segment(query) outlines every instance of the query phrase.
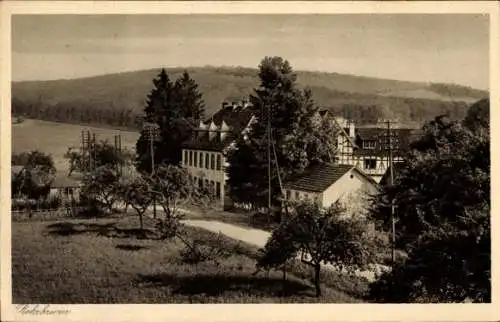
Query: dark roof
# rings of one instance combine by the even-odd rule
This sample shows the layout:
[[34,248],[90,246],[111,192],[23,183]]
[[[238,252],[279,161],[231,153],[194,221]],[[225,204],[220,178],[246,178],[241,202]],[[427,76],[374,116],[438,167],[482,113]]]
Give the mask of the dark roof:
[[35,171],[27,172],[25,172],[29,170],[26,170],[25,166],[16,165],[12,165],[11,168],[11,181],[13,181],[23,174],[24,175],[29,174],[31,175],[31,179],[34,184],[40,186],[44,186],[44,182],[42,179]]
[[[389,150],[387,149],[388,145],[388,137],[387,129],[381,128],[356,128],[356,140],[357,148],[354,149],[354,155],[359,156],[381,156],[388,155]],[[416,139],[421,135],[422,131],[416,129],[400,128],[391,130],[393,152],[394,156],[399,156],[409,149],[411,142]],[[371,149],[367,148],[363,148],[363,141],[375,141],[375,147]]]
[[220,127],[223,120],[229,127],[232,132],[241,133],[248,124],[252,117],[253,113],[251,107],[241,108],[243,107],[234,107],[230,105],[229,106],[222,108],[205,121],[206,124],[210,124],[213,120],[216,126]]
[[70,177],[65,174],[57,174],[54,179],[51,183],[51,188],[71,188],[78,187],[81,185],[81,181],[79,177],[75,177],[75,176]]
[[[405,166],[405,163],[403,162],[396,162],[394,163],[393,164],[393,169],[394,181],[398,175]],[[388,167],[388,168],[382,177],[379,183],[381,185],[386,185],[389,183],[390,175],[390,167]]]
[[210,140],[208,131],[195,131],[191,139],[183,144],[183,148],[201,150],[222,152],[225,147],[235,140],[236,136],[237,135],[230,132],[226,133],[226,137],[221,141],[221,133],[219,132]]
[[11,168],[11,178],[12,180],[18,177],[24,169],[24,166],[18,165],[12,165]]
[[210,118],[205,121],[208,129],[212,121],[217,127],[221,127],[223,120],[229,128],[229,131],[225,133],[225,138],[221,140],[221,132],[217,131],[215,136],[211,139],[209,139],[209,130],[195,129],[190,139],[183,144],[181,147],[199,150],[216,151],[221,151],[237,138],[237,137],[248,125],[253,115],[251,107],[242,108],[241,106],[234,107],[231,105],[220,109]]
[[349,165],[334,165],[325,163],[308,168],[302,175],[295,179],[285,183],[284,188],[287,189],[316,192],[323,192],[350,170],[356,167]]

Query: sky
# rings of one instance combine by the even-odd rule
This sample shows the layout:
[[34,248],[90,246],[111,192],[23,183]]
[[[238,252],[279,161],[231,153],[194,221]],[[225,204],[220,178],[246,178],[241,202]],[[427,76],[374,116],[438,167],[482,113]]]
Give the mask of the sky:
[[389,14],[289,15],[232,15],[21,15],[12,17],[12,77],[13,81],[28,80],[42,80],[84,77],[119,72],[162,67],[213,66],[234,66],[257,67],[263,57],[277,55],[287,59],[295,70],[323,71],[392,79],[429,82],[450,82],[488,90],[489,78],[489,16],[464,14]]

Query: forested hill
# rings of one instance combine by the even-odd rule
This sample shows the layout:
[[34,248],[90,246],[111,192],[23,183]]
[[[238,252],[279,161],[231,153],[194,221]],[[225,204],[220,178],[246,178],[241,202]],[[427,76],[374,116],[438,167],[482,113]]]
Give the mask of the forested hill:
[[[370,123],[377,119],[390,119],[405,123],[420,123],[438,114],[449,113],[452,118],[462,118],[470,104],[488,96],[488,92],[458,85],[423,83],[372,78],[333,73],[303,72],[298,71],[298,82],[300,86],[310,88],[317,103],[323,107],[353,119],[361,124]],[[141,114],[147,94],[152,88],[152,80],[160,70],[154,69],[77,79],[48,81],[14,82],[12,86],[12,110],[14,114],[53,121],[62,121],[72,123],[81,122],[134,128],[137,117]],[[217,110],[223,100],[231,100],[247,97],[259,83],[257,69],[234,67],[199,67],[186,69],[194,80],[198,83],[206,104],[206,112],[208,116]],[[171,79],[175,79],[183,72],[185,68],[171,68],[166,70]]]

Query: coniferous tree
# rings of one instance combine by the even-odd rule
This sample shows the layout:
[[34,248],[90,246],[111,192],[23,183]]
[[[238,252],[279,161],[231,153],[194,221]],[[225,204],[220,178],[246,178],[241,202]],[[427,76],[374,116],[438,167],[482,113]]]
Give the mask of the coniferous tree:
[[[154,87],[148,97],[144,111],[143,121],[149,123],[155,124],[158,128],[158,137],[154,144],[154,152],[155,164],[166,163],[164,164],[178,165],[181,160],[181,146],[184,141],[190,137],[192,127],[198,123],[203,116],[203,104],[202,95],[198,92],[197,85],[190,77],[188,73],[184,72],[183,76],[174,83],[169,78],[164,69],[162,69],[158,76],[153,81]],[[137,156],[137,166],[140,171],[151,172],[151,160],[150,143],[148,139],[147,130],[143,129],[136,145]]]
[[[158,75],[153,81],[154,86],[147,98],[146,105],[144,109],[143,124],[147,123],[155,125],[159,128],[162,128],[171,123],[171,113],[169,113],[172,109],[172,91],[173,85],[166,72],[163,68]],[[149,138],[147,129],[142,127],[140,136],[136,144],[137,162],[137,167],[139,171],[151,172],[151,155]],[[158,148],[159,146],[158,141],[154,141],[153,145],[155,152],[155,163],[158,163],[162,158],[161,154]]]
[[[302,91],[296,88],[296,76],[288,62],[280,57],[265,57],[259,67],[260,86],[250,98],[253,107],[253,111],[257,121],[253,123],[246,139],[240,138],[233,149],[229,153],[229,178],[230,194],[235,201],[247,203],[257,206],[266,206],[268,199],[268,121],[270,122],[272,141],[274,145],[272,152],[271,191],[273,204],[277,205],[280,192],[277,168],[279,168],[281,178],[284,180],[302,172],[310,165],[317,162],[333,162],[334,158],[336,136],[331,134],[335,131],[331,122],[323,122],[318,113],[318,108],[312,99],[310,91]],[[278,167],[273,159],[275,150]]]

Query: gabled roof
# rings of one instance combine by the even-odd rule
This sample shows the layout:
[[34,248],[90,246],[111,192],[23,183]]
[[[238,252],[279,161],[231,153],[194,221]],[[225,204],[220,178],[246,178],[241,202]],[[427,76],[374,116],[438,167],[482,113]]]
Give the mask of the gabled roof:
[[41,177],[37,175],[34,171],[29,172],[25,172],[27,171],[25,167],[26,166],[16,165],[12,165],[11,168],[11,181],[13,181],[18,178],[22,175],[26,175],[30,174],[31,175],[31,179],[33,183],[39,186],[43,186],[45,184],[44,183]]
[[205,122],[210,124],[210,122],[214,122],[216,126],[220,128],[224,121],[229,128],[233,132],[241,133],[248,124],[251,119],[253,115],[252,108],[250,107],[243,108],[241,107],[234,107],[230,105],[220,109],[208,119]]
[[[237,138],[248,125],[252,119],[253,115],[251,107],[247,107],[243,108],[242,106],[236,107],[230,105],[224,107],[219,110],[203,123],[199,128],[194,130],[191,138],[182,145],[183,148],[211,151],[222,151]],[[210,130],[217,133],[210,139]]]
[[[358,148],[354,149],[353,154],[357,156],[388,156],[389,152],[388,148],[388,129],[371,127],[369,128],[356,128],[356,140]],[[401,128],[394,129],[391,129],[392,143],[392,148],[394,156],[399,156],[403,155],[405,151],[409,149],[411,142],[421,135],[422,131],[417,129]],[[363,141],[374,141],[375,145],[373,149],[363,148]]]
[[188,149],[200,150],[221,152],[230,144],[236,139],[236,135],[231,132],[226,132],[226,136],[222,140],[220,133],[216,133],[216,135],[210,140],[208,131],[197,131],[193,134],[192,138],[183,144],[182,147]]
[[60,173],[56,175],[54,179],[51,183],[51,188],[72,188],[79,187],[81,184],[81,178],[79,177],[74,176],[74,175],[70,177],[65,174]]
[[294,190],[316,192],[323,192],[348,172],[353,169],[358,172],[369,181],[376,184],[374,180],[352,165],[340,165],[325,163],[313,166],[312,166],[305,171],[302,175],[295,179],[285,183],[284,188]]
[[15,178],[19,175],[20,175],[23,170],[24,170],[24,166],[18,165],[12,165],[11,168],[11,178]]
[[[392,165],[393,167],[393,169],[394,181],[398,175],[399,175],[406,165],[404,162],[396,162]],[[382,177],[379,183],[381,185],[385,185],[389,184],[390,174],[390,167],[388,167],[386,171]]]

